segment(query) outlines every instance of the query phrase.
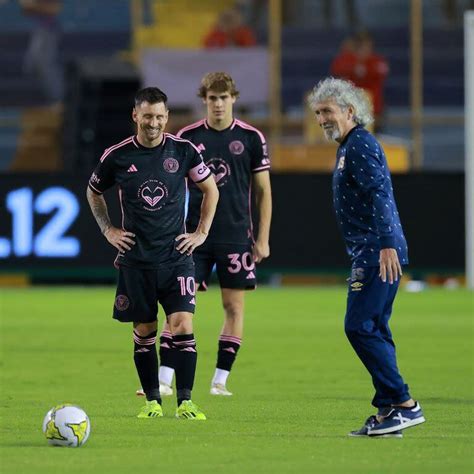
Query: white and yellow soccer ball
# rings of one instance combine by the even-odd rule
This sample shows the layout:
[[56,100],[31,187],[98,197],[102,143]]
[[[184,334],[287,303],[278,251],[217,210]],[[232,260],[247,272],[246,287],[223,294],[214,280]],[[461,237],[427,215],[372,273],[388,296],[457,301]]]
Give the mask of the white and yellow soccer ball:
[[49,444],[57,446],[76,447],[80,447],[86,442],[89,437],[91,428],[90,421],[85,411],[78,407],[70,404],[63,404],[54,407],[49,410],[44,419],[42,428]]

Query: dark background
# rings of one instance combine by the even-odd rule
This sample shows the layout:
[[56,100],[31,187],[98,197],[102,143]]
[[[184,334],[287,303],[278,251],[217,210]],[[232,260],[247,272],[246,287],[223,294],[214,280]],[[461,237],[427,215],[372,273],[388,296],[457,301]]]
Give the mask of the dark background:
[[[347,269],[350,264],[333,215],[331,191],[331,174],[273,174],[272,179],[274,209],[271,233],[271,257],[261,265],[261,269],[269,272],[332,271]],[[409,248],[410,266],[412,270],[460,271],[464,270],[464,174],[419,173],[393,176],[395,195]],[[89,209],[85,196],[88,177],[57,174],[0,175],[0,203],[4,206],[6,194],[17,188],[30,187],[35,197],[46,188],[58,186],[68,189],[76,196],[80,205],[80,213],[64,235],[77,237],[81,244],[80,256],[72,258],[40,258],[32,256],[0,258],[0,267],[5,271],[31,272],[36,275],[46,274],[49,270],[62,269],[71,275],[77,274],[88,279],[102,274],[109,275],[113,273],[112,263],[116,252],[101,235]],[[0,237],[12,239],[12,214],[3,206],[0,210]],[[111,189],[106,196],[113,222],[119,224],[120,213],[117,192]],[[54,216],[54,211],[48,215],[34,214],[34,235]]]

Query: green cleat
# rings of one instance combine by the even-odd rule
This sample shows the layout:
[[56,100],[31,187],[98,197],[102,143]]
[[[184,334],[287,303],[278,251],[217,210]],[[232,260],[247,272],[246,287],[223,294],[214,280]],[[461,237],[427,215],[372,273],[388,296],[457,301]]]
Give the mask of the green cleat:
[[180,419],[199,420],[206,420],[205,414],[200,410],[198,406],[194,404],[191,400],[184,400],[176,410],[176,418]]
[[137,416],[137,418],[148,418],[163,417],[163,411],[161,405],[155,400],[151,400],[153,401],[146,401],[146,405],[142,408]]

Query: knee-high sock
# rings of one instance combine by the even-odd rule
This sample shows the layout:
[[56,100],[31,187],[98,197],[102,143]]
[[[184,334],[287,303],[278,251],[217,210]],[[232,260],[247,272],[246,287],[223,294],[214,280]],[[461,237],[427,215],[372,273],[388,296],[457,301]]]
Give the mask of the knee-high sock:
[[147,400],[157,400],[161,405],[161,400],[159,391],[158,372],[158,361],[156,347],[156,331],[155,331],[144,337],[140,336],[134,330],[133,334],[134,342],[134,360],[137,372],[143,389],[146,395]]
[[195,343],[194,334],[175,335],[173,337],[173,342],[176,349],[175,358],[176,387],[177,391],[178,406],[183,400],[187,400],[191,399],[191,392],[193,387],[197,360],[196,341]]
[[219,339],[218,348],[218,354],[216,368],[230,372],[233,364],[234,364],[236,357],[241,345],[241,338],[233,336],[227,335],[222,334]]
[[176,350],[173,343],[172,334],[168,331],[162,331],[160,338],[160,346],[159,351],[160,361],[159,376],[159,380],[164,383],[171,386],[172,384],[173,377],[175,365]]

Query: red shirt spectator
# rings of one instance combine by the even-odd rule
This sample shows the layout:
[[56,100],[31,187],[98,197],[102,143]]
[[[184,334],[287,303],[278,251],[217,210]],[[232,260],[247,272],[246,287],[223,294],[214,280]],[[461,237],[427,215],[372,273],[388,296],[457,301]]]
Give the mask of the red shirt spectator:
[[367,33],[363,33],[356,36],[353,43],[344,45],[341,51],[331,64],[331,74],[346,79],[351,80],[355,85],[368,91],[372,99],[375,117],[379,117],[382,114],[384,107],[383,89],[385,80],[389,71],[389,67],[387,62],[384,57],[374,52],[372,39]]
[[242,20],[239,11],[235,9],[231,9],[223,12],[219,17],[218,21],[215,27],[208,33],[204,39],[204,46],[208,48],[237,47],[250,47],[256,45],[256,39],[254,33],[249,27],[242,24]]

